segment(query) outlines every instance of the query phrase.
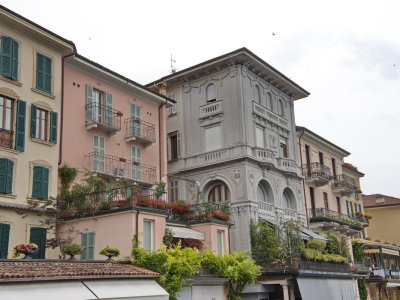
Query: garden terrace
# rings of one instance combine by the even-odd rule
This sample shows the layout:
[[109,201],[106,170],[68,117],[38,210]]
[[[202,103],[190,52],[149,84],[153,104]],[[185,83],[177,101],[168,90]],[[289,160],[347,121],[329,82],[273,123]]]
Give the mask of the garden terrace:
[[305,176],[305,181],[308,182],[315,182],[318,186],[322,186],[328,183],[333,177],[331,173],[330,168],[323,165],[323,164],[316,162],[308,164],[304,164],[302,168],[303,170],[303,176]]
[[[351,235],[357,233],[364,228],[363,224],[368,224],[367,218],[363,217],[353,217],[339,213],[338,212],[323,208],[319,208],[315,209],[309,209],[309,216],[312,229],[313,228],[321,227],[325,230],[329,230],[336,227],[336,230],[345,232]],[[335,223],[343,226],[339,226],[332,224]]]
[[307,271],[307,273],[314,271],[318,272],[341,273],[346,273],[351,274],[351,269],[349,263],[324,262],[314,261],[303,258],[297,257],[299,258],[293,258],[289,260],[285,263],[278,263],[270,265],[267,265],[263,267],[265,273],[270,273],[281,274],[283,271],[288,274],[297,274],[302,271]]

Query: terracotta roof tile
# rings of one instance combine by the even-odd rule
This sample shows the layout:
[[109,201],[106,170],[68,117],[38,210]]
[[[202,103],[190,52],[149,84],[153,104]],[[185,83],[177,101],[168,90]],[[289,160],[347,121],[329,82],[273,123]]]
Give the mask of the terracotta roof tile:
[[[381,194],[372,194],[370,195],[362,195],[364,208],[384,207],[387,206],[395,206],[399,205],[400,207],[400,198],[393,197]],[[378,204],[377,202],[377,198],[378,199],[382,199],[383,197],[384,201],[380,200],[378,200]]]
[[98,278],[119,278],[123,277],[128,278],[132,278],[159,277],[158,273],[130,264],[121,264],[93,262],[85,263],[81,262],[27,261],[4,260],[0,262],[0,281],[36,280],[62,280],[87,278],[91,279]]

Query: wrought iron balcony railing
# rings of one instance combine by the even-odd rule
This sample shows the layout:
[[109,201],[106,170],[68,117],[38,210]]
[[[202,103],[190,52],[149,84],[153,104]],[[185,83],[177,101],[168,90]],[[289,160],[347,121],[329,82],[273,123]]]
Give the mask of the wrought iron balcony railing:
[[336,175],[333,182],[332,181],[332,186],[335,188],[345,188],[350,190],[355,191],[357,190],[357,186],[354,179],[351,178],[345,175]]
[[368,223],[368,220],[364,217],[354,217],[342,214],[341,213],[324,208],[318,208],[314,209],[309,209],[309,214],[310,222],[318,222],[322,221],[335,222],[339,224],[346,225],[353,227],[359,230],[364,229],[363,223]]
[[145,183],[152,184],[156,181],[156,167],[147,165],[140,162],[133,161],[109,155],[96,152],[92,152],[85,155],[85,157],[89,162],[88,169],[92,171],[109,175],[119,177],[140,181]]
[[0,129],[0,147],[9,148],[11,149],[13,145],[13,136],[14,132],[13,131],[1,128]]
[[136,140],[143,143],[143,144],[154,143],[155,141],[155,125],[137,118],[128,118],[130,119],[125,119],[125,128],[126,132],[125,135],[125,139],[128,141]]
[[85,108],[86,114],[86,122],[87,126],[99,127],[102,129],[110,131],[117,131],[121,129],[121,121],[122,113],[119,111],[108,106],[97,103],[89,103],[91,104],[86,104]]
[[333,179],[333,177],[331,173],[330,168],[325,166],[322,164],[318,162],[313,162],[315,163],[305,164],[303,166],[303,174],[306,178],[315,177],[321,177],[327,180],[329,180]]

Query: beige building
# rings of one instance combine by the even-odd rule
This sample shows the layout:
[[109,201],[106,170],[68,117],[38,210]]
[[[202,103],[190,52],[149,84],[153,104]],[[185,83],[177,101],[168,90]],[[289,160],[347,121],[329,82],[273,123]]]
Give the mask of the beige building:
[[[38,208],[33,209],[31,203],[45,204],[46,200],[57,195],[57,173],[59,154],[60,133],[58,124],[60,120],[62,100],[62,63],[63,57],[74,52],[74,44],[0,5],[0,32],[1,42],[0,55],[1,59],[0,78],[0,258],[12,257],[13,247],[21,243],[34,242],[38,244],[40,248],[37,258],[48,258],[53,257],[50,251],[45,249],[45,241],[54,234],[44,223],[47,219],[46,214],[38,214]],[[16,212],[23,212],[22,216]]]

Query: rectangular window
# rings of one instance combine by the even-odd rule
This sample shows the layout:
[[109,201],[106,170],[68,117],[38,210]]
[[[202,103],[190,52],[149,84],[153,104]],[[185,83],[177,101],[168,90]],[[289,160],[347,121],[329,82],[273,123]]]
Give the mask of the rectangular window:
[[288,153],[286,141],[282,139],[280,139],[280,156],[286,158],[288,158]]
[[105,141],[104,137],[96,135],[93,135],[93,162],[92,160],[93,166],[93,170],[95,171],[104,172],[105,170],[105,155],[104,157],[105,151]]
[[179,158],[180,156],[180,133],[178,132],[173,132],[175,133],[170,133],[168,136],[168,140],[169,160],[175,160]]
[[324,165],[324,156],[322,152],[319,152],[319,163],[322,165]]
[[332,173],[334,177],[335,179],[336,177],[336,161],[333,157],[332,160]]
[[341,213],[341,201],[340,197],[336,197],[337,205],[338,212]]
[[311,205],[312,215],[315,216],[315,210],[316,208],[315,201],[314,188],[310,187],[309,186],[310,195]]
[[35,166],[33,169],[33,177],[32,194],[32,198],[41,199],[48,199],[49,176],[49,169],[45,167],[39,166]]
[[50,112],[44,109],[40,108],[33,104],[31,106],[31,125],[30,123],[31,131],[31,137],[33,138],[51,142],[52,143],[57,143],[57,132],[58,112]]
[[219,125],[217,126],[216,126],[205,128],[205,151],[207,152],[216,150],[222,148],[222,139],[221,126]]
[[38,245],[39,249],[38,253],[32,256],[32,258],[37,259],[45,259],[46,245],[46,238],[47,230],[46,228],[36,227],[32,227],[30,230],[30,243],[34,243]]
[[45,141],[47,140],[47,136],[48,116],[48,112],[42,109],[38,108],[37,107],[36,114],[36,133],[35,135],[37,139],[40,139]]
[[264,148],[265,146],[264,129],[258,126],[257,125],[255,130],[256,136],[256,147]]
[[13,131],[14,101],[5,97],[0,96],[0,147],[12,148],[13,144],[13,137],[14,133]]
[[81,259],[84,260],[92,260],[94,259],[95,239],[95,232],[87,232],[81,234],[81,246],[85,247],[84,248],[83,252],[81,255]]
[[141,107],[137,105],[133,104],[131,104],[131,121],[132,119],[131,126],[131,134],[134,136],[142,136],[141,131],[142,127],[140,123],[141,117]]
[[348,216],[352,216],[353,217],[354,215],[352,202],[350,201],[346,201],[347,208],[347,212]]
[[149,250],[153,250],[153,221],[149,220],[144,220],[143,225],[143,246],[144,248]]
[[217,238],[218,250],[218,254],[220,255],[224,255],[224,231],[220,230],[217,230]]
[[357,203],[356,202],[355,207],[356,213],[361,213],[361,205]]
[[140,164],[142,159],[141,158],[141,148],[134,146],[131,149],[131,159],[133,163],[132,166],[132,178],[139,180],[142,179],[142,168]]
[[104,111],[103,107],[104,103],[103,94],[101,91],[94,89],[93,88],[92,101],[92,116],[91,120],[97,122],[101,123],[103,121],[104,117]]
[[1,224],[0,222],[0,258],[5,259],[7,258],[8,254],[9,239],[10,225],[8,224]]
[[[177,113],[177,108],[176,104],[174,104],[168,108],[168,117],[171,117],[176,115]],[[173,100],[176,100],[176,94],[174,93],[170,93],[168,97]]]
[[39,53],[37,53],[36,58],[36,89],[40,90],[47,93],[51,93],[52,91],[52,59],[46,56]]
[[323,192],[323,196],[324,204],[325,209],[329,209],[328,196],[329,195],[325,192]]
[[18,74],[19,52],[19,44],[15,40],[10,37],[2,36],[0,42],[1,46],[0,51],[0,75],[9,78],[13,80],[18,80]]
[[170,181],[169,187],[170,191],[169,198],[169,202],[175,202],[179,200],[178,183],[177,179],[176,181]]

